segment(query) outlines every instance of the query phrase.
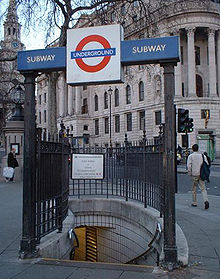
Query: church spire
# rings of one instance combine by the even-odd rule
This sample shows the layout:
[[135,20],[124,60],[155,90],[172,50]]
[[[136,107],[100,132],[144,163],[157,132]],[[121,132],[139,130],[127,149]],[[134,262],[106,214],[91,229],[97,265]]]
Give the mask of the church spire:
[[6,22],[11,22],[18,23],[18,19],[16,5],[16,0],[10,0],[9,3],[8,12],[6,18]]
[[1,43],[2,48],[17,50],[20,50],[24,48],[24,46],[21,42],[21,33],[20,35],[21,26],[18,21],[17,8],[17,1],[15,0],[9,0],[8,13],[7,11],[6,19],[4,23],[4,39]]

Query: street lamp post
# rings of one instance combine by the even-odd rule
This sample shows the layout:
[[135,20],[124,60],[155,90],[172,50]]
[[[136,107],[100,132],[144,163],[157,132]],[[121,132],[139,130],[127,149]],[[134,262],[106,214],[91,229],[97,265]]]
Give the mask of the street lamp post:
[[111,125],[112,127],[111,122],[111,98],[113,90],[112,91],[111,85],[108,90],[109,96],[109,126],[110,140],[110,148],[112,148],[112,134]]
[[24,121],[24,112],[22,106],[24,103],[25,95],[24,90],[20,84],[16,85],[18,86],[13,87],[9,94],[10,97],[12,101],[15,105],[15,109],[14,110],[11,118],[10,121]]

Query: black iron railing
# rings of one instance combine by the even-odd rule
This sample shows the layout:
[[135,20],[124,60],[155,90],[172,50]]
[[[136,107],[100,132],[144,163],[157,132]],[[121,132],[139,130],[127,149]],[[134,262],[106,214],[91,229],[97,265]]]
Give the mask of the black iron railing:
[[103,147],[74,148],[72,153],[87,153],[104,154],[104,179],[100,180],[96,179],[73,179],[73,185],[70,185],[70,195],[80,197],[88,195],[99,196],[104,196],[108,197],[113,196],[123,197],[126,201],[130,199],[138,201],[144,204],[145,207],[150,206],[158,210],[162,216],[164,205],[163,169],[163,149],[162,136],[157,140],[148,141],[145,139],[139,143],[133,144],[129,143],[126,138],[124,143],[120,146],[107,148]]
[[53,139],[42,139],[40,130],[39,129],[37,139],[36,174],[36,241],[39,243],[41,237],[55,230],[62,231],[63,220],[66,218],[68,211],[69,177],[69,158],[70,148],[68,143],[63,140],[58,141],[57,137]]

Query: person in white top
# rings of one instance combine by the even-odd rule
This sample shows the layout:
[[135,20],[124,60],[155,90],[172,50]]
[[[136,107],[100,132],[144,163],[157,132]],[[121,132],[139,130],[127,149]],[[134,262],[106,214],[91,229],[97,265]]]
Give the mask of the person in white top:
[[[192,178],[192,206],[196,207],[197,206],[197,202],[196,191],[198,185],[201,191],[204,203],[205,209],[207,209],[209,208],[209,204],[206,187],[205,185],[205,181],[201,180],[200,175],[200,169],[203,162],[203,158],[201,153],[198,150],[198,144],[194,144],[192,147],[193,153],[188,156],[187,163],[188,173]],[[204,160],[208,163],[206,156],[204,156]]]

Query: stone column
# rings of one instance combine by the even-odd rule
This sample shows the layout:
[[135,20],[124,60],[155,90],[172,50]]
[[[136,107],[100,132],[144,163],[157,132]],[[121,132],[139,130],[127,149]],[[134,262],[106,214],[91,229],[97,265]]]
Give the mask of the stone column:
[[65,112],[65,98],[64,94],[65,90],[65,83],[64,72],[60,73],[60,76],[58,81],[57,90],[59,93],[59,116],[63,117]]
[[81,89],[78,85],[76,88],[75,86],[75,107],[76,115],[81,114],[81,108],[82,104],[81,103]]
[[215,48],[215,30],[211,29],[209,29],[208,32],[208,46],[209,64],[209,96],[211,97],[215,97],[217,96],[216,87],[216,65]]
[[[175,96],[179,96],[178,97],[182,96],[182,85],[181,68],[181,62],[182,61],[178,62],[176,67],[175,68]],[[173,35],[176,36],[180,36],[180,30],[173,30]]]
[[219,97],[220,95],[220,30],[218,30],[217,35],[218,35],[217,38],[217,71],[218,75],[217,79],[218,89],[217,88]]
[[193,97],[196,96],[196,86],[195,67],[195,47],[194,36],[195,28],[190,28],[188,29],[187,30],[187,41],[188,59],[188,95],[189,97]]
[[72,115],[73,113],[73,88],[72,86],[68,86],[68,115]]

